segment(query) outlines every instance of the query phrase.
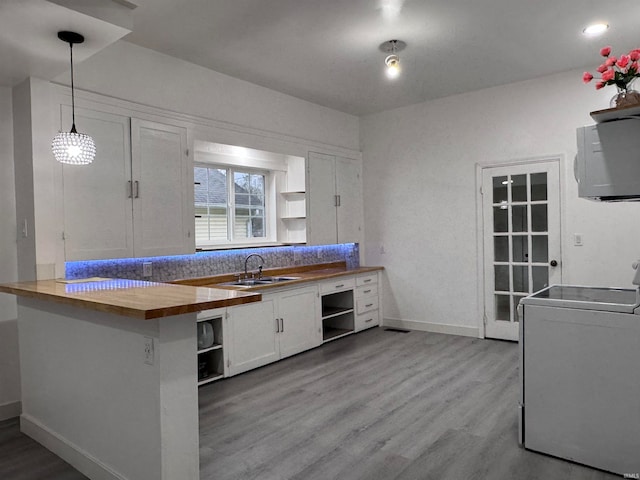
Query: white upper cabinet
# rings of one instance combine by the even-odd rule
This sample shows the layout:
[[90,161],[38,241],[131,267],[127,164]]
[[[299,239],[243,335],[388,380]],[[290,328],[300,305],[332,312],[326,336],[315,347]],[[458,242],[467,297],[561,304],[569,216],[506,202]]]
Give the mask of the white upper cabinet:
[[308,190],[307,243],[314,245],[357,242],[361,242],[363,217],[361,167],[361,161],[310,152],[308,160]]
[[[131,200],[127,198],[128,193],[127,182],[131,180],[130,119],[126,117],[83,109],[76,109],[76,123],[81,126],[80,131],[91,136],[96,144],[97,154],[93,163],[84,166],[72,165],[63,165],[64,231],[65,257],[67,261],[127,257],[133,254],[133,224]],[[71,124],[71,107],[62,106],[61,125],[63,130]]]
[[[76,109],[76,122],[80,131],[93,137],[97,151],[94,162],[86,166],[63,165],[64,226],[65,256],[66,261],[194,253],[195,247],[192,233],[192,201],[189,195],[190,168],[187,157],[187,129],[117,115],[83,109]],[[61,128],[66,129],[71,122],[70,108],[63,105],[61,109]]]
[[362,236],[363,212],[363,202],[361,168],[361,162],[357,160],[346,159],[338,157],[336,159],[336,192],[338,196],[337,219],[337,237],[338,243],[360,243]]
[[186,129],[132,118],[131,125],[132,178],[133,182],[134,256],[170,255],[195,252],[195,244],[191,233],[194,215],[189,215],[192,198],[188,196],[190,177],[187,158],[187,136]]

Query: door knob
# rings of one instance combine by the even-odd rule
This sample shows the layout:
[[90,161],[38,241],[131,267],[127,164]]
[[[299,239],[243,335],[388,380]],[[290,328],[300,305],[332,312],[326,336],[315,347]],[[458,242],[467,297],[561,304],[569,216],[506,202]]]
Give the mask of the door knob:
[[551,260],[550,262],[550,266],[555,267],[559,264],[558,263],[556,260]]

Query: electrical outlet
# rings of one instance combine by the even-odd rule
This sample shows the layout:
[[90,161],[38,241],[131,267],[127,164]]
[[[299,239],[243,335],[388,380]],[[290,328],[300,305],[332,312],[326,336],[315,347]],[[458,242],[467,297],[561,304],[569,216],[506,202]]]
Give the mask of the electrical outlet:
[[151,277],[152,275],[152,262],[143,262],[143,277]]
[[144,337],[144,363],[148,365],[154,365],[154,339],[150,337]]

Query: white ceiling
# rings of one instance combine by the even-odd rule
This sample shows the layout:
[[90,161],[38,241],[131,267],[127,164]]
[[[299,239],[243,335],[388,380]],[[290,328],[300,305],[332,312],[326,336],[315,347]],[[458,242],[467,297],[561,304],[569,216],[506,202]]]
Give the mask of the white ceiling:
[[[600,0],[136,0],[135,4],[122,0],[0,0],[0,86],[12,86],[30,75],[50,80],[68,69],[68,47],[57,39],[56,31],[70,28],[86,35],[86,43],[74,49],[74,61],[80,62],[129,32],[126,16],[133,15],[133,31],[126,40],[203,66],[207,68],[325,106],[359,116],[449,95],[580,68],[595,69],[600,60],[598,50],[605,44],[613,45],[615,55],[640,46],[636,23],[640,9],[639,0],[617,0],[613,3]],[[383,42],[394,38],[407,42],[407,48],[400,53],[403,74],[393,82],[384,76],[384,55],[377,47]],[[605,21],[612,26],[603,37],[589,39],[580,34],[584,26],[595,21]],[[575,88],[594,88],[582,86],[577,76]]]
[[[611,44],[617,54],[640,46],[637,30],[640,2],[633,0],[604,1],[600,0],[138,0],[134,15],[134,29],[126,40],[280,92],[352,114],[361,115],[458,93],[528,79],[577,68],[595,68],[599,63],[599,48]],[[394,37],[409,44],[401,54],[402,76],[393,82],[387,80],[383,72],[384,53],[378,50],[379,44]],[[586,39],[581,32],[585,25],[595,21],[605,21],[612,26],[602,38]],[[576,77],[576,88],[588,88]]]
[[0,86],[12,87],[30,76],[45,79],[50,79],[69,70],[69,45],[57,39],[57,32],[63,30],[77,31],[85,36],[85,42],[80,46],[74,47],[74,63],[80,62],[121,38],[130,31],[126,17],[135,5],[110,2],[103,0],[84,0],[80,3],[73,0],[0,0]]

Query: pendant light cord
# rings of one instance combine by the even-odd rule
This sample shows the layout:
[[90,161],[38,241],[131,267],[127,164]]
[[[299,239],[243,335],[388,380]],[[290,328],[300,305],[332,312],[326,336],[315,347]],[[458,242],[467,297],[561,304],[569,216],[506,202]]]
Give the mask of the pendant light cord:
[[75,123],[75,112],[74,89],[74,83],[73,60],[73,43],[69,41],[70,49],[71,72],[72,107],[72,125],[71,132],[77,133]]

